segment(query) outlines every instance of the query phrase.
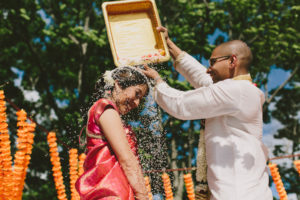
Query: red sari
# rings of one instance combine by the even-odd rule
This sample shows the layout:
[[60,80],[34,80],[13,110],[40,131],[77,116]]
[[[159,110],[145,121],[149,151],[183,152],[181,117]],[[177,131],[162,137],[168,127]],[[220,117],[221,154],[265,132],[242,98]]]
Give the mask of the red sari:
[[[100,117],[105,110],[109,108],[112,108],[118,111],[117,107],[110,101],[106,99],[99,99],[91,108],[88,115],[87,136],[87,156],[84,163],[84,173],[79,178],[76,183],[76,188],[80,196],[81,200],[113,200],[117,199],[124,200],[134,200],[134,193],[120,165],[109,144],[105,138],[98,122]],[[135,135],[130,126],[123,126],[130,146],[133,152],[137,157],[136,139]]]

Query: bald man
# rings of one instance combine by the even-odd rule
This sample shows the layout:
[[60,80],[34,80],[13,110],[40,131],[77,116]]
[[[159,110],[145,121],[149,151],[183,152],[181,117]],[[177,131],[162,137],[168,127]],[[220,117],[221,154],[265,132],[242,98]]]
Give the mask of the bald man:
[[252,54],[250,49],[247,44],[239,40],[235,40],[224,43],[216,47],[213,51],[209,61],[211,66],[207,69],[191,56],[184,52],[179,48],[169,39],[167,31],[164,27],[159,27],[158,30],[164,33],[170,52],[175,62],[174,64],[177,71],[183,75],[191,84],[195,89],[190,91],[180,91],[170,87],[162,80],[156,71],[146,66],[144,72],[149,77],[155,80],[156,83],[154,93],[154,97],[159,106],[169,114],[181,120],[190,120],[205,119],[205,141],[207,165],[207,180],[211,195],[210,200],[273,200],[271,191],[268,185],[269,179],[266,163],[268,154],[267,150],[262,142],[262,106],[264,102],[264,94],[257,87],[253,85],[249,70],[252,59]]

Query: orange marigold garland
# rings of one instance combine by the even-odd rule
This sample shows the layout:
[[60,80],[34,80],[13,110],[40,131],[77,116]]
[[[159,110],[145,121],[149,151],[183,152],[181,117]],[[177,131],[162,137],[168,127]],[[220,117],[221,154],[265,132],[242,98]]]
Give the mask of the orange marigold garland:
[[84,170],[83,166],[86,156],[83,152],[81,155],[80,153],[79,159],[79,163],[78,176],[81,176],[83,174]]
[[162,176],[162,177],[164,188],[166,199],[167,200],[173,200],[173,194],[172,190],[171,183],[169,176],[167,173],[163,173]]
[[10,142],[8,127],[6,113],[6,105],[4,91],[0,89],[0,168],[1,166],[0,173],[0,198],[3,199],[11,199],[12,179],[12,160]]
[[297,171],[298,171],[300,177],[300,160],[296,160],[293,162],[295,166]]
[[153,194],[152,196],[151,189],[150,180],[148,176],[145,176],[144,178],[145,182],[148,192],[148,196],[149,200],[152,200],[153,198]]
[[183,175],[186,188],[187,194],[189,200],[195,200],[194,186],[192,178],[192,174],[190,173],[186,174]]
[[1,166],[0,173],[0,199],[6,199],[10,197],[11,196],[10,191],[11,193],[12,180],[11,182],[12,176],[11,161],[10,146],[9,135],[7,134],[0,134],[0,161],[1,163],[0,168]]
[[4,199],[3,194],[4,190],[3,192],[4,189],[3,184],[4,179],[3,181],[4,177],[3,165],[2,154],[2,147],[1,149],[2,145],[2,135],[0,132],[0,198],[1,200]]
[[69,150],[69,164],[70,182],[71,200],[78,200],[80,199],[75,187],[75,184],[78,178],[78,153],[77,149],[73,149]]
[[271,175],[273,180],[275,184],[276,189],[280,198],[280,200],[287,200],[287,194],[285,190],[284,186],[279,173],[278,170],[277,165],[274,163],[269,163],[268,166],[269,166]]
[[25,153],[24,168],[21,181],[21,187],[20,185],[21,191],[21,195],[19,196],[22,196],[22,192],[23,190],[26,177],[28,166],[30,162],[31,158],[32,149],[34,140],[34,134],[36,126],[36,124],[34,123],[26,123],[26,127],[28,132],[27,131],[26,144],[25,142],[26,146]]
[[61,200],[67,200],[67,197],[65,191],[65,186],[63,182],[63,178],[61,169],[61,165],[58,151],[56,139],[56,134],[53,132],[49,132],[47,137],[48,143],[50,150],[50,160],[52,164],[53,167],[52,168],[55,185],[57,191],[58,199]]
[[23,173],[25,169],[25,159],[26,151],[27,143],[26,145],[27,140],[28,132],[26,120],[27,120],[27,113],[23,110],[21,110],[16,113],[17,117],[17,124],[18,128],[17,133],[18,138],[17,139],[17,150],[15,154],[14,163],[13,177],[14,181],[13,180],[14,185],[13,190],[14,195],[13,193],[14,198],[18,200],[22,198],[22,187]]

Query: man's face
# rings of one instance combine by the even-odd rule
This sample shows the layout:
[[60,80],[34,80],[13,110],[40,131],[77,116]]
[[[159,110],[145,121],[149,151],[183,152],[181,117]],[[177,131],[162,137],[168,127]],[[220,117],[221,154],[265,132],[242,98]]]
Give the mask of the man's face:
[[230,78],[230,69],[231,55],[226,54],[222,49],[217,47],[212,53],[212,54],[210,58],[210,66],[207,70],[207,73],[210,74],[211,77],[214,83]]

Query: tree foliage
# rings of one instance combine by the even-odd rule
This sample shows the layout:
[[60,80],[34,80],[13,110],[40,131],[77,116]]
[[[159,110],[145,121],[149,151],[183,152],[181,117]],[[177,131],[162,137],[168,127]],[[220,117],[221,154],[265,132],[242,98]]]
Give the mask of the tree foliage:
[[[17,1],[13,0],[1,3],[0,18],[0,85],[9,82],[3,87],[7,97],[20,107],[25,109],[35,120],[48,130],[55,130],[62,141],[71,147],[78,148],[78,135],[83,123],[78,123],[93,91],[94,83],[103,72],[114,67],[101,8],[102,1],[56,0],[27,0]],[[277,132],[277,138],[287,138],[293,141],[293,152],[299,151],[299,84],[300,26],[299,14],[300,8],[296,0],[268,0],[264,1],[254,0],[233,0],[213,1],[205,0],[201,1],[191,0],[156,0],[162,24],[168,28],[171,37],[179,47],[196,57],[200,61],[207,60],[213,48],[224,41],[235,39],[243,39],[251,48],[254,55],[254,60],[251,73],[259,87],[265,91],[266,99],[264,110],[264,119],[267,124],[273,116],[283,124],[283,128]],[[200,120],[187,122],[175,119],[163,112],[164,126],[168,147],[169,167],[176,168],[194,165],[195,151],[197,147],[200,125]],[[46,140],[46,133],[39,128],[36,133],[34,148],[29,173],[26,179],[26,185],[24,193],[24,199],[55,199],[56,197],[51,171]],[[188,90],[192,87],[186,82],[177,81],[179,76],[172,66],[172,62],[157,67],[171,86],[183,90]],[[280,86],[272,90],[267,89],[271,67],[280,68],[290,73],[290,77]],[[295,170],[282,168],[282,172],[289,172],[281,175],[286,179],[287,192],[299,194],[299,180]],[[176,195],[178,199],[182,199],[184,189],[180,173],[174,173],[173,177]],[[67,150],[63,145],[61,153],[64,174],[67,174],[68,167]],[[10,106],[10,129],[12,137],[16,133],[14,112]],[[39,97],[36,101],[25,100],[24,91],[36,91]],[[19,76],[12,69],[23,72],[22,81],[20,86],[14,84],[14,80]],[[275,109],[271,109],[270,104],[274,105]],[[67,185],[68,176],[64,181]],[[212,42],[212,36],[217,36]],[[281,154],[279,150],[275,154]]]

